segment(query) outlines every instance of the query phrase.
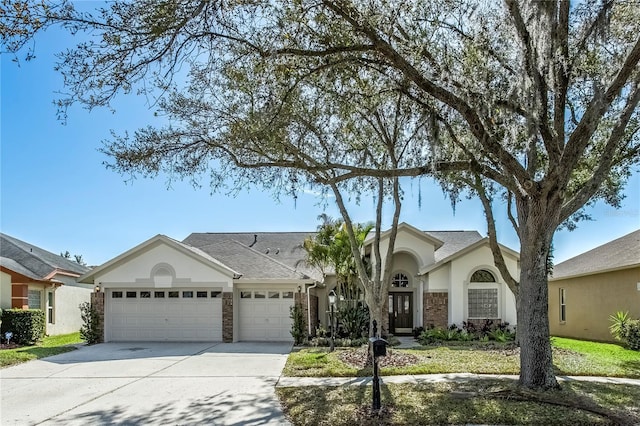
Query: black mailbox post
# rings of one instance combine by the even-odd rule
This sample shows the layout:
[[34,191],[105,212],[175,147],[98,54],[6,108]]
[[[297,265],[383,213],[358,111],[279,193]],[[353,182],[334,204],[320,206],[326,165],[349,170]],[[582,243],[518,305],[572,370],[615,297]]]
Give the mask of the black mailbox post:
[[370,337],[370,347],[373,363],[373,384],[372,409],[377,412],[381,407],[379,377],[378,372],[378,357],[382,356],[386,356],[386,347],[389,343],[385,340],[376,336],[377,332],[377,323],[374,319],[373,324],[373,331],[374,337]]
[[373,354],[374,358],[381,356],[386,356],[386,347],[388,343],[385,339],[373,337],[370,340],[372,344],[373,348]]

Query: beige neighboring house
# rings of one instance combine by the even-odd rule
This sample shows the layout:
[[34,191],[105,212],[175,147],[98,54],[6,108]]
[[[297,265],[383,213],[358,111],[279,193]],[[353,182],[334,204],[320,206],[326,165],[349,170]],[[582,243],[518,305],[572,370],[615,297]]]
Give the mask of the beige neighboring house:
[[82,302],[89,302],[93,286],[77,283],[76,279],[89,270],[89,268],[16,238],[0,233],[0,309],[40,309],[45,312],[47,336],[70,333],[80,330],[82,323],[79,306]]
[[558,264],[554,266],[553,276],[549,278],[549,311],[550,333],[556,336],[598,341],[614,341],[609,331],[609,316],[618,311],[628,311],[633,318],[640,318],[640,229]]
[[[237,233],[193,233],[181,242],[163,235],[157,235],[83,275],[79,281],[101,289],[93,298],[104,314],[104,341],[171,341],[292,341],[290,309],[295,304],[302,305],[308,333],[314,335],[316,326],[328,324],[328,293],[335,287],[336,277],[305,266],[302,242],[314,232],[241,232]],[[515,299],[495,267],[488,240],[475,231],[444,231],[424,232],[404,223],[399,225],[395,250],[389,305],[390,332],[396,334],[409,333],[416,327],[436,325],[445,327],[453,323],[461,326],[463,321],[489,319],[516,323]],[[514,276],[518,276],[518,252],[502,247],[508,267]],[[366,240],[363,252],[367,255],[371,250],[371,240]],[[382,235],[383,247],[388,240],[387,232]]]

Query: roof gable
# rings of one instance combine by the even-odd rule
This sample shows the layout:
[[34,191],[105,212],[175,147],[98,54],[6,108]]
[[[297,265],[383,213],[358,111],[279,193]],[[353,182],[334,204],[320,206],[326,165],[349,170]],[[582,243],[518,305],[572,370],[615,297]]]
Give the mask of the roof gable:
[[[437,234],[445,240],[445,243],[441,249],[436,252],[436,262],[419,271],[420,274],[425,274],[436,269],[445,264],[463,256],[481,247],[489,246],[490,242],[488,237],[483,237],[476,231],[428,231],[431,233]],[[498,243],[498,245],[503,255],[508,255],[517,260],[519,259],[519,253],[508,247]]]
[[150,239],[95,268],[86,274],[79,278],[79,281],[85,283],[92,283],[94,278],[98,275],[105,273],[131,260],[137,256],[161,244],[167,245],[189,257],[207,265],[212,268],[228,276],[240,276],[240,274],[228,266],[199,249],[180,242],[164,235],[158,234]]
[[605,272],[609,271],[634,267],[640,265],[640,229],[626,235],[611,241],[579,255],[569,259],[554,266],[551,280],[555,280],[565,278]]
[[[433,246],[435,250],[439,249],[444,243],[443,241],[434,236],[424,232],[415,227],[410,225],[405,222],[401,222],[397,228],[397,235],[405,232],[414,235],[424,241]],[[362,245],[367,245],[372,243],[375,237],[375,230],[371,230],[365,239],[364,244]],[[381,232],[380,239],[382,240],[388,237],[391,232],[391,229]]]
[[[24,274],[25,271],[15,271],[24,275],[36,277],[38,279],[47,279],[60,272],[77,277],[87,272],[89,268],[78,263],[70,260],[38,247],[2,233],[0,233],[0,258],[9,259],[14,262],[13,267],[18,264],[32,275]],[[7,262],[7,268],[12,269]],[[3,265],[8,261],[2,261]]]

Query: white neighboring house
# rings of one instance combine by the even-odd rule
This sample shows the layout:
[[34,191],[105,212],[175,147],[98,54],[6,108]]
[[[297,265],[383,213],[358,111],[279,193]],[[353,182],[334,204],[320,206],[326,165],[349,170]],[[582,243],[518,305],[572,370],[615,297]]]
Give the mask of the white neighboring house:
[[90,269],[87,267],[0,232],[0,309],[40,309],[45,312],[47,336],[70,333],[80,330],[82,323],[79,306],[82,302],[89,302],[93,286],[78,283],[76,279]]
[[[296,302],[302,305],[309,333],[314,334],[316,325],[328,323],[328,293],[335,285],[335,277],[304,267],[302,242],[314,232],[243,232],[239,233],[193,233],[181,242],[162,235],[157,235],[83,275],[79,281],[99,288],[104,311],[104,341],[152,340],[165,341],[292,341],[290,309]],[[409,333],[416,327],[432,325],[445,327],[453,323],[461,326],[463,321],[482,321],[489,319],[516,324],[515,299],[495,267],[488,240],[475,231],[450,231],[424,232],[402,222],[399,226],[393,261],[393,276],[389,299],[389,331],[394,334]],[[513,275],[518,277],[518,252],[502,247],[507,266]],[[364,254],[371,253],[371,238],[365,242]],[[387,232],[382,235],[383,247],[389,236]]]

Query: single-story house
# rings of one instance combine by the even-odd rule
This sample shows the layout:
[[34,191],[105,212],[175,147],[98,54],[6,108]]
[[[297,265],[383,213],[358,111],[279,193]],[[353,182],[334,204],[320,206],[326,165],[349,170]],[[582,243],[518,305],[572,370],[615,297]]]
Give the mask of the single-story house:
[[631,317],[640,319],[640,229],[567,260],[554,266],[553,273],[549,280],[549,312],[550,334],[558,336],[598,341],[614,341],[609,329],[611,323],[608,317],[618,311],[628,311]]
[[[191,341],[291,341],[290,307],[297,303],[303,306],[309,334],[314,334],[316,325],[328,323],[328,293],[335,285],[335,277],[326,276],[304,264],[305,252],[301,244],[313,232],[245,232],[241,233],[193,233],[181,242],[163,235],[157,235],[83,275],[79,280],[100,290],[92,298],[104,319],[104,341],[150,340]],[[474,231],[452,231],[424,232],[404,223],[399,226],[395,250],[390,305],[391,333],[406,333],[417,327],[431,324],[443,326],[468,320],[499,319],[516,325],[515,299],[495,267],[487,239]],[[513,274],[518,274],[518,253],[502,246],[508,267]],[[365,256],[371,249],[371,240],[367,240],[364,249]],[[383,241],[388,241],[388,232],[382,235]]]
[[0,309],[40,309],[45,312],[46,322],[46,335],[53,335],[71,333],[80,330],[82,323],[79,306],[82,302],[89,302],[93,286],[77,283],[76,279],[87,272],[89,268],[43,249],[0,232]]

